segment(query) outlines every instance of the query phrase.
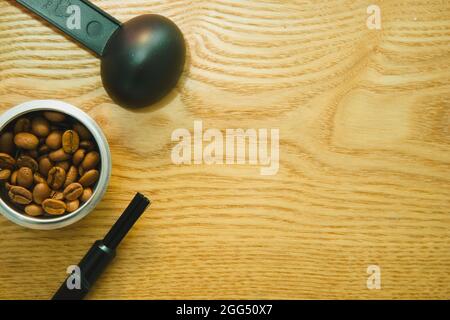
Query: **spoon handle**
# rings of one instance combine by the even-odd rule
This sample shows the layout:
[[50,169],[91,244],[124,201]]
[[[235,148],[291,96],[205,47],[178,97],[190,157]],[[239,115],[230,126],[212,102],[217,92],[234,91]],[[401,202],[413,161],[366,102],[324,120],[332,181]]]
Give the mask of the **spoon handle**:
[[103,51],[111,35],[121,26],[120,22],[87,0],[16,0],[17,2],[46,20],[53,25],[95,53],[99,56],[103,56]]

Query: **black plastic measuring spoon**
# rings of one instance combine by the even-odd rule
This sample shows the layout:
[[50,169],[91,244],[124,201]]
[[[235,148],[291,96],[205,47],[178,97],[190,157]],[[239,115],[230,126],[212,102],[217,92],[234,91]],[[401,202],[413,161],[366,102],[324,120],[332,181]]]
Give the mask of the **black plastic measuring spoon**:
[[123,24],[105,12],[88,1],[82,0],[15,0],[20,4],[37,14],[92,51],[101,59],[101,74],[104,87],[112,99],[119,105],[135,108],[147,106],[161,99],[175,87],[180,77],[184,67],[186,50],[184,38],[179,28],[170,20],[162,16],[154,14],[141,15],[128,21]]

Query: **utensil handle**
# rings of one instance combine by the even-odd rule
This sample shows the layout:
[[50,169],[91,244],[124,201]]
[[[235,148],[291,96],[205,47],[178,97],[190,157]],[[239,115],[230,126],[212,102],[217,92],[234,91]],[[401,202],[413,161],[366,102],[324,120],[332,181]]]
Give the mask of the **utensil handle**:
[[103,56],[103,51],[111,35],[121,26],[120,22],[87,0],[16,0],[17,2],[46,20],[53,25],[95,53],[99,56]]

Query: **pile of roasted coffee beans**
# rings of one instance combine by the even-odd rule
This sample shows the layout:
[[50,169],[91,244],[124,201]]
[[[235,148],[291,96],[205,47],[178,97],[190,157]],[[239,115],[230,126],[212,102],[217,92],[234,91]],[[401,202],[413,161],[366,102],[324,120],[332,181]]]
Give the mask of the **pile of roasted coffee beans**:
[[93,188],[99,177],[100,157],[97,146],[90,132],[78,121],[62,113],[51,111],[33,112],[25,115],[9,124],[0,134],[0,181],[10,201],[25,214],[36,217],[57,216],[77,210],[81,204],[89,200],[93,193]]

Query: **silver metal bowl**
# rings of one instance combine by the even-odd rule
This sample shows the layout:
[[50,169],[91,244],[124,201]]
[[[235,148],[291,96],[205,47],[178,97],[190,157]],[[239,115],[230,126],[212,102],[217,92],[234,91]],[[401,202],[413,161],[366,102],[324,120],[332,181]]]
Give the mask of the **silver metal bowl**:
[[101,160],[101,166],[99,179],[94,188],[92,197],[79,208],[75,211],[61,216],[40,218],[28,216],[16,210],[10,206],[0,196],[0,212],[8,219],[17,224],[28,228],[46,230],[62,228],[78,221],[90,213],[100,201],[105,193],[110,179],[112,163],[109,146],[106,138],[97,123],[83,111],[65,102],[53,100],[34,100],[19,105],[8,110],[0,116],[0,132],[10,123],[16,119],[28,113],[38,111],[58,111],[74,118],[84,125],[90,131],[98,146]]

